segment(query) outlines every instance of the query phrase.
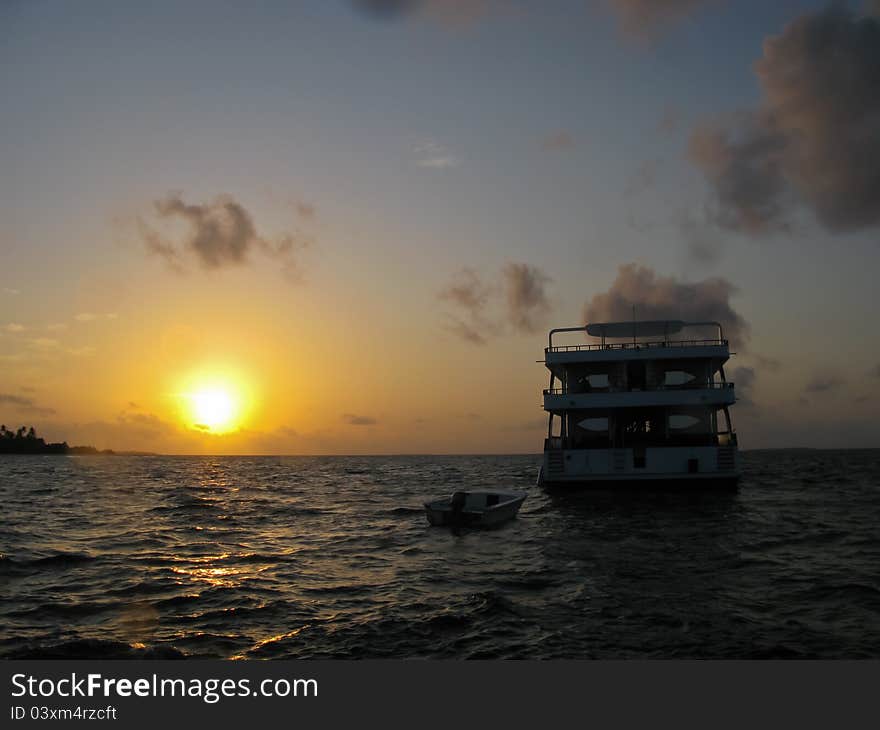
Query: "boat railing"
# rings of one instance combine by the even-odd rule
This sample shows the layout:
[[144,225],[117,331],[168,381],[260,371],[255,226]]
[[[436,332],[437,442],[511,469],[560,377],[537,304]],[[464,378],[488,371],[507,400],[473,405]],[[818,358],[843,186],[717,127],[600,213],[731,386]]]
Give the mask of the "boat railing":
[[610,343],[600,344],[602,343],[557,346],[545,348],[545,352],[599,351],[606,350],[633,350],[678,347],[707,346],[727,346],[729,340],[714,338],[712,339],[666,340]]
[[682,434],[655,439],[648,443],[621,443],[615,446],[608,437],[601,439],[597,439],[593,445],[588,446],[583,442],[578,443],[577,439],[571,437],[565,438],[558,436],[544,439],[544,451],[583,450],[633,449],[642,446],[653,448],[660,448],[694,446],[705,446],[722,448],[727,447],[737,447],[737,436],[735,431],[720,431],[716,433]]
[[654,388],[648,388],[635,390],[624,388],[592,388],[588,390],[573,391],[565,388],[550,388],[542,390],[544,395],[577,395],[599,393],[640,392],[648,392],[664,390],[679,390],[728,389],[734,388],[734,382],[716,382],[712,383],[691,384],[673,385],[661,385]]

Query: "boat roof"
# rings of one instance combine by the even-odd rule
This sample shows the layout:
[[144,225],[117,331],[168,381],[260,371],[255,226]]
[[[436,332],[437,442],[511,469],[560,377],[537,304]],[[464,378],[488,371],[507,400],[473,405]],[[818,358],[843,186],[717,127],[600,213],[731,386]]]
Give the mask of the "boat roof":
[[679,332],[690,323],[679,320],[646,320],[644,321],[631,321],[596,323],[587,323],[586,330],[589,335],[597,337],[622,338],[649,337],[674,334]]

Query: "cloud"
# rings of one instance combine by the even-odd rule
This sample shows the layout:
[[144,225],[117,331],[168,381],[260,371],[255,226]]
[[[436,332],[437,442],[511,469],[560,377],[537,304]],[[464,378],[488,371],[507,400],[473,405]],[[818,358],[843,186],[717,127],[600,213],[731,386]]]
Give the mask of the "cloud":
[[493,294],[492,287],[485,283],[475,270],[465,267],[455,274],[450,284],[438,293],[438,298],[451,303],[458,309],[463,311],[463,315],[450,315],[447,328],[462,339],[473,344],[484,345],[487,341],[487,335],[496,327],[486,320],[484,313]]
[[444,169],[456,167],[460,165],[461,161],[446,148],[441,144],[433,140],[428,139],[416,143],[413,147],[416,157],[416,165],[427,168],[438,169]]
[[32,398],[10,394],[6,394],[0,393],[0,407],[5,406],[14,411],[31,414],[39,416],[50,416],[56,413],[55,409],[39,406]]
[[18,323],[8,323],[4,328],[6,332],[13,333],[19,333],[25,331],[26,327]]
[[694,13],[700,6],[708,4],[712,0],[606,0],[617,16],[623,30],[629,35],[643,37],[651,36],[661,29]]
[[752,235],[790,229],[792,212],[799,204],[807,207],[827,230],[837,232],[860,230],[880,223],[880,18],[856,15],[841,2],[822,10],[804,14],[764,42],[763,54],[754,67],[764,96],[759,106],[720,121],[701,123],[692,134],[689,147],[690,158],[702,170],[714,193],[711,216],[718,225]]
[[646,191],[654,186],[661,163],[659,159],[652,159],[641,162],[625,186],[624,193],[628,196],[634,196]]
[[815,376],[808,382],[804,388],[804,392],[809,393],[827,393],[838,389],[846,382],[841,378],[833,374],[820,374]]
[[608,291],[594,295],[585,304],[583,310],[583,322],[628,321],[632,319],[634,305],[638,320],[681,319],[687,321],[717,321],[722,324],[725,336],[734,348],[745,349],[750,329],[746,320],[733,309],[729,299],[738,291],[735,286],[722,277],[712,277],[693,282],[680,281],[671,276],[659,276],[651,268],[631,263],[619,267],[617,276]]
[[500,271],[495,281],[489,284],[472,268],[464,268],[455,274],[450,284],[438,293],[438,298],[451,304],[459,311],[455,314],[448,314],[447,329],[465,341],[480,345],[486,344],[491,337],[510,331],[517,333],[534,333],[541,327],[552,308],[545,288],[551,279],[540,269],[527,263],[507,263]]
[[3,290],[4,293],[13,296],[20,294],[20,290],[16,288],[4,287]]
[[717,263],[722,257],[724,248],[722,242],[718,240],[718,234],[715,229],[689,215],[685,214],[679,221],[679,231],[684,244],[687,261],[700,266],[707,267]]
[[99,314],[87,312],[75,314],[75,319],[79,322],[90,322],[102,319],[107,320],[114,320],[118,318],[117,313],[107,313]]
[[517,332],[530,333],[536,332],[543,324],[551,309],[545,287],[552,280],[537,267],[522,263],[509,263],[502,270],[503,286],[506,299],[508,321]]
[[60,343],[56,339],[42,337],[28,339],[28,342],[31,346],[40,349],[54,349],[60,347]]
[[[300,278],[296,252],[310,244],[310,239],[299,232],[287,232],[272,240],[258,234],[252,217],[248,210],[229,195],[222,195],[205,204],[189,204],[177,193],[154,202],[155,217],[167,223],[183,222],[189,230],[179,241],[162,235],[143,219],[138,219],[138,230],[148,252],[158,255],[173,269],[179,272],[186,271],[185,257],[189,253],[205,271],[247,265],[254,250],[280,262],[284,273],[291,279]],[[314,207],[298,207],[297,212],[302,217],[314,216]]]
[[51,323],[46,326],[46,330],[53,331],[59,331],[67,329],[67,324],[63,323]]
[[472,26],[494,12],[506,10],[511,4],[508,0],[352,0],[352,5],[368,17],[380,20],[392,20],[419,17],[449,28],[462,28]]
[[[870,376],[880,378],[880,362],[877,365],[870,369],[868,373]],[[880,2],[880,0],[877,1]]]
[[755,354],[754,357],[759,367],[767,371],[776,372],[782,367],[782,363],[778,359],[766,356]]
[[473,313],[479,313],[486,307],[492,292],[491,287],[484,283],[478,273],[469,267],[464,267],[456,274],[453,281],[438,294],[440,298],[451,302]]
[[737,402],[745,406],[753,406],[752,393],[756,378],[756,374],[754,368],[743,366],[738,366],[731,371],[730,378],[734,384],[737,398]]
[[316,205],[302,201],[294,201],[294,207],[298,215],[305,220],[312,221],[316,218],[317,212]]
[[371,417],[349,413],[345,413],[342,417],[345,423],[356,426],[368,426],[375,425],[379,422],[375,418]]
[[555,151],[569,149],[575,147],[575,140],[572,134],[564,130],[559,130],[544,137],[542,141],[542,149],[549,151]]
[[463,320],[457,317],[452,316],[446,326],[449,331],[465,341],[477,345],[486,345],[489,339],[477,329],[474,325]]

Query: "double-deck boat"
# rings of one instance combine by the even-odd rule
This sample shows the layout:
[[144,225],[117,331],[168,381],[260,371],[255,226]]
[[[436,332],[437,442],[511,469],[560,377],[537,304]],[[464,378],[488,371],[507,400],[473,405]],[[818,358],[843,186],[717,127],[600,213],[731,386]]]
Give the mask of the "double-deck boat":
[[[544,361],[550,372],[549,388],[543,392],[543,404],[549,418],[539,482],[549,487],[584,486],[618,488],[626,486],[657,487],[735,488],[739,478],[737,439],[728,410],[735,402],[734,385],[725,378],[724,365],[731,354],[720,323],[663,320],[599,323],[550,330]],[[554,335],[582,332],[598,340],[588,344],[554,345]]]

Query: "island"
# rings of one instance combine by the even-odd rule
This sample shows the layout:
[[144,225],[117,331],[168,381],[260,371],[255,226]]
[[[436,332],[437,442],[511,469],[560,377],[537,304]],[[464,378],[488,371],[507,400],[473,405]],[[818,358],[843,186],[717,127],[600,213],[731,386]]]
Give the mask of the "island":
[[10,430],[4,425],[0,425],[0,455],[5,454],[65,455],[153,455],[145,452],[118,452],[108,449],[100,450],[92,446],[69,446],[66,441],[55,443],[46,442],[43,438],[38,436],[33,426],[28,427],[22,426],[15,431]]

